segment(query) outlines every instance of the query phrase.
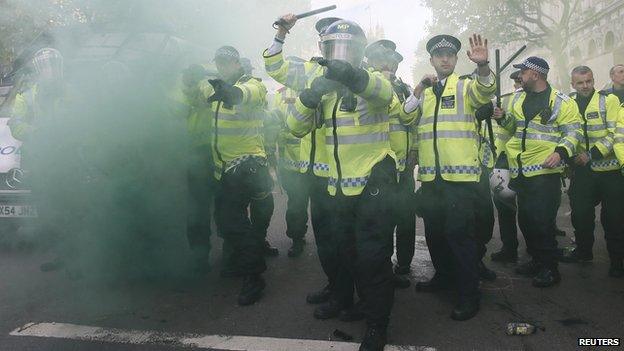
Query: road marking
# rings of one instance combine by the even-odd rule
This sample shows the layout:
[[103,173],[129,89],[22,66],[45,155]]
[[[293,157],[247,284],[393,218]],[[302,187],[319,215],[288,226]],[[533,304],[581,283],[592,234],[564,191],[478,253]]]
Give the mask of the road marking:
[[[144,345],[161,345],[202,349],[213,349],[225,351],[356,351],[360,345],[355,343],[330,341],[241,336],[213,335],[180,334],[151,331],[126,330],[50,322],[51,323],[29,323],[12,331],[10,336],[20,336],[69,339],[84,341]],[[435,351],[435,348],[423,346],[401,346],[387,345],[384,351]]]

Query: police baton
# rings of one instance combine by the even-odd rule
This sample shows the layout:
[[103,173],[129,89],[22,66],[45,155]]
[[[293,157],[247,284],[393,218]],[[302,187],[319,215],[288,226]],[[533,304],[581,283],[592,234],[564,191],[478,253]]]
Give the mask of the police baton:
[[[300,19],[316,15],[322,13],[330,11],[336,9],[337,7],[336,5],[333,5],[329,6],[310,11],[295,15],[296,19]],[[276,29],[280,26],[284,27],[288,24],[281,18],[279,19],[273,23],[273,28]]]

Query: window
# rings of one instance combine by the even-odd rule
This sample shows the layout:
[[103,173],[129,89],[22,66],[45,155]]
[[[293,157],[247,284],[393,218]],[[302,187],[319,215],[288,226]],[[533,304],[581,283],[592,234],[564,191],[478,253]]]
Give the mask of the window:
[[604,46],[606,52],[612,51],[614,46],[615,41],[614,34],[612,31],[608,31],[605,37],[605,41]]

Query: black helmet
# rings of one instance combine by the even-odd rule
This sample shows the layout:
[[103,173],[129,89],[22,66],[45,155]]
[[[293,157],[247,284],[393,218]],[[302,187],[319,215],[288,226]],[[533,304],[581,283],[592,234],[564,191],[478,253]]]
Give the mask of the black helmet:
[[334,59],[346,61],[355,66],[359,66],[364,56],[364,53],[367,42],[366,35],[360,26],[354,22],[345,20],[341,20],[333,23],[326,29],[321,37],[321,50],[325,59]]

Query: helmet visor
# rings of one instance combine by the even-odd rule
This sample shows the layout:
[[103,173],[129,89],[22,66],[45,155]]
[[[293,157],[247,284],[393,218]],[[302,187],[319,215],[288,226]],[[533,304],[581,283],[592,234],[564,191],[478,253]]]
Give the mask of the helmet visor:
[[363,59],[365,46],[357,41],[349,40],[328,40],[321,43],[323,58],[330,60],[340,60],[345,61],[356,67],[360,65]]
[[40,80],[51,81],[61,80],[63,77],[63,58],[59,51],[51,48],[45,48],[38,51],[34,56],[32,60],[32,65]]

